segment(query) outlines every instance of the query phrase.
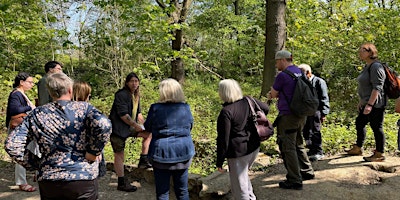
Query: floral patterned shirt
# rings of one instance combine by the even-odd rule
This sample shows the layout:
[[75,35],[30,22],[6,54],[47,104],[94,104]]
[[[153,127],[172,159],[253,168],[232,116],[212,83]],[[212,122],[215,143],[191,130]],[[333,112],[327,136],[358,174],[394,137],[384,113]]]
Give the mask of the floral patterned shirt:
[[[110,137],[112,127],[109,119],[98,110],[87,102],[65,101],[56,101],[36,108],[24,119],[23,123],[10,133],[5,142],[5,148],[8,154],[18,163],[28,169],[36,169],[39,171],[38,180],[66,181],[81,180],[92,180],[98,177],[98,171],[99,161],[89,162],[85,157],[86,152],[99,156]],[[40,159],[27,149],[27,145],[32,141],[36,141],[42,155]]]

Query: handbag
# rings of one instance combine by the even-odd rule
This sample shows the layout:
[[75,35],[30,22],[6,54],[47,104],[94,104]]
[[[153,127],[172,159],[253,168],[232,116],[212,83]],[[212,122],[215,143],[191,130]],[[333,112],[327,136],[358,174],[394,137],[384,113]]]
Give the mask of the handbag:
[[27,116],[27,114],[25,113],[21,113],[13,116],[12,115],[10,121],[9,125],[10,123],[10,128],[13,129],[15,129],[18,125],[22,123],[25,116]]
[[[255,100],[251,97],[245,97],[247,100],[251,109],[252,114],[252,118],[256,129],[261,141],[264,141],[270,138],[274,133],[274,129],[271,122],[267,119],[265,114]],[[253,106],[253,102],[257,110],[255,111],[254,107]]]

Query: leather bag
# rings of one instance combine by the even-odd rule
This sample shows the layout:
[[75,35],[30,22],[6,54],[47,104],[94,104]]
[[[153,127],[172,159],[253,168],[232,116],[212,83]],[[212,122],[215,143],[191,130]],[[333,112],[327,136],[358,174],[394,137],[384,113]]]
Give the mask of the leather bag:
[[[265,114],[254,99],[250,97],[245,97],[247,100],[251,109],[253,121],[261,141],[264,141],[270,138],[274,133],[274,129],[271,122],[267,119]],[[254,109],[253,104],[254,104],[257,110]]]
[[10,125],[9,125],[11,129],[14,129],[23,122],[24,117],[28,115],[25,113],[19,113],[21,114],[16,114],[18,115],[11,116]]

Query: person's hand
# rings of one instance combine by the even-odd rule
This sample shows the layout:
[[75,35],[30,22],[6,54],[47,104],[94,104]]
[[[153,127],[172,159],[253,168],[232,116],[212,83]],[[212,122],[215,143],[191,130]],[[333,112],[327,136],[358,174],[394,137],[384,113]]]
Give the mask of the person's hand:
[[372,110],[372,106],[371,106],[367,104],[368,105],[365,105],[363,113],[365,115],[370,114],[370,113]]
[[321,116],[320,120],[322,124],[326,119],[326,116]]

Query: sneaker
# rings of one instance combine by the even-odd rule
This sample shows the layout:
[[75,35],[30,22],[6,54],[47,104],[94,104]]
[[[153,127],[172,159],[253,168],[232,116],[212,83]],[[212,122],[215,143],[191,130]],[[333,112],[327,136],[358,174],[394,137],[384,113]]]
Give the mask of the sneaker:
[[315,174],[310,174],[306,173],[302,174],[304,173],[301,174],[302,178],[303,181],[310,180],[314,179],[315,178]]
[[383,153],[375,151],[373,155],[369,157],[363,157],[364,160],[368,162],[381,162],[385,160],[385,155],[384,157]]
[[152,166],[149,161],[147,157],[141,157],[139,161],[138,168],[143,169],[153,168],[152,167]]
[[285,189],[291,189],[298,190],[302,190],[303,186],[303,184],[301,183],[291,183],[287,181],[281,181],[283,182],[279,182],[279,187]]
[[317,154],[309,155],[309,160],[312,162],[320,160],[324,158],[324,155],[319,153]]
[[349,150],[346,150],[347,154],[350,155],[362,155],[363,153],[362,148],[356,145],[352,145],[354,146]]

